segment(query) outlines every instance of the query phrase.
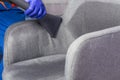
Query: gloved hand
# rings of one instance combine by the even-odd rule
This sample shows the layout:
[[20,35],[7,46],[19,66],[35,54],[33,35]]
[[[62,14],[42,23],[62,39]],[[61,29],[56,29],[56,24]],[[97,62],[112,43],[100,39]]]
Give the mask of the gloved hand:
[[46,10],[44,5],[42,1],[43,0],[24,0],[30,4],[29,8],[25,11],[25,14],[30,17],[35,18],[41,18],[46,14]]

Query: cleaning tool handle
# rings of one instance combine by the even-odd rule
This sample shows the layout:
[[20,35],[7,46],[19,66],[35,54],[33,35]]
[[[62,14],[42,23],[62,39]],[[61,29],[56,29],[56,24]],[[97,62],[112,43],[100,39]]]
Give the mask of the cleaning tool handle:
[[18,6],[26,10],[27,8],[28,10],[29,4],[30,3],[28,3],[24,0],[9,0],[14,3]]

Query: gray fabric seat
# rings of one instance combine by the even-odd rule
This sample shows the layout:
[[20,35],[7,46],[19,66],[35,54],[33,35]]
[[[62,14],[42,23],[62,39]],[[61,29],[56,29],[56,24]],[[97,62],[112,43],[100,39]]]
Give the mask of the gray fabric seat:
[[4,76],[5,74],[4,80],[10,80],[8,79],[13,80],[64,80],[64,71],[65,59],[65,55],[63,54],[60,55],[48,56],[47,56],[40,58],[33,59],[21,62],[16,63],[10,66],[6,69],[5,70],[5,71]]
[[120,58],[120,26],[115,27],[91,33],[87,34],[84,35],[79,38],[72,43],[68,51],[67,56],[65,70],[65,74],[66,80],[115,80],[113,79],[118,80],[120,79],[119,73],[120,75],[120,62],[119,64]]
[[[109,32],[108,34],[112,36],[112,34],[114,34],[117,29],[119,33],[119,27],[111,29],[105,30],[105,32],[104,31],[103,29],[109,28],[120,25],[120,1],[102,0],[70,0],[68,7],[65,12],[63,16],[63,20],[56,38],[51,38],[50,36],[43,27],[38,25],[35,20],[21,22],[13,25],[7,30],[5,38],[4,62],[4,65],[3,80],[65,80],[90,80],[88,79],[97,80],[101,80],[100,76],[96,78],[91,77],[94,73],[90,74],[86,68],[90,69],[88,67],[92,65],[87,65],[89,66],[81,69],[86,70],[84,71],[79,71],[77,65],[78,61],[81,61],[81,63],[87,63],[82,59],[80,59],[81,57],[77,56],[75,61],[72,57],[77,55],[78,53],[83,54],[86,49],[86,53],[84,54],[89,54],[91,49],[98,50],[94,47],[100,46],[101,45],[92,46],[84,44],[82,40],[87,41],[86,39],[90,39],[90,42],[94,36],[96,41],[92,44],[97,44],[97,40],[99,41],[97,38],[107,35],[103,33]],[[64,75],[64,66],[65,60],[64,56],[67,54],[67,59],[65,71],[66,75]],[[84,38],[84,35],[89,35],[85,39],[80,37],[82,34]],[[108,78],[104,78],[104,76],[102,76],[102,80],[111,80]],[[88,58],[92,59],[92,57],[87,57],[81,56],[85,59]],[[72,48],[69,48],[72,42],[74,44]],[[114,75],[110,77],[113,79],[116,76]],[[101,42],[103,42],[105,38],[102,38]],[[111,37],[111,42],[114,41],[113,37],[112,39]],[[88,34],[85,33],[89,33],[93,35],[92,36]],[[116,72],[112,71],[110,71],[114,74]],[[119,47],[112,46],[118,49]],[[79,52],[79,45],[81,47]],[[96,53],[100,55],[101,52]],[[86,48],[87,46],[89,50],[88,51]],[[84,51],[80,52],[83,49],[85,49]],[[87,66],[82,64],[82,65],[79,66]],[[78,75],[79,74],[82,76],[78,77]],[[119,40],[116,37],[116,41]],[[72,65],[74,65],[72,69],[71,68]],[[74,71],[78,69],[78,72]],[[97,73],[96,71],[96,75],[100,75]],[[78,43],[83,43],[82,45]],[[111,69],[115,67],[111,67],[110,69]],[[98,31],[99,32],[94,32],[94,31]],[[92,64],[93,68],[95,67]],[[85,75],[85,74],[89,74],[90,75]],[[99,31],[99,30],[103,30],[103,31]],[[102,49],[103,51],[104,53],[104,49]],[[95,53],[94,50],[93,53]],[[97,35],[94,34],[99,34]],[[85,45],[86,47],[83,46]],[[109,51],[109,46],[108,49]],[[37,61],[38,63],[35,62]]]

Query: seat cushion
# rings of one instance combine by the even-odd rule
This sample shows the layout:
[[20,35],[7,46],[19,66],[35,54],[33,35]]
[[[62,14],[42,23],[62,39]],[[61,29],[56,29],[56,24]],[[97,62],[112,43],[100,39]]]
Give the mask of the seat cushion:
[[43,57],[35,59],[24,61],[13,64],[5,68],[4,72],[3,73],[3,80],[64,80],[64,71],[65,59],[65,55],[61,54],[62,55],[55,55]]

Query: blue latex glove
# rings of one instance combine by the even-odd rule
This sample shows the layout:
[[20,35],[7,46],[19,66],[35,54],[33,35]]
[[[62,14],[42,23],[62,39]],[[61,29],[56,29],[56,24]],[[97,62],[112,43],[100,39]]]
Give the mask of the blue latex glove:
[[24,0],[29,3],[30,6],[29,7],[25,12],[26,15],[33,18],[41,18],[46,14],[46,10],[44,5],[42,1],[43,0]]

